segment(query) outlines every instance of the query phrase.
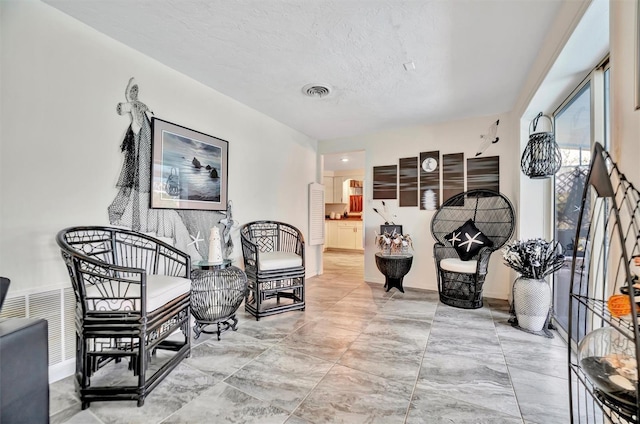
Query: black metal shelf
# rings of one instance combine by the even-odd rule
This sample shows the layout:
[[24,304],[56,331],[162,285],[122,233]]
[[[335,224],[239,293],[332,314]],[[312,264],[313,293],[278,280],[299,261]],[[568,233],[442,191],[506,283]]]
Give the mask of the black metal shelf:
[[[633,276],[629,265],[633,256],[640,255],[640,240],[638,236],[640,225],[640,194],[618,169],[607,152],[597,143],[592,152],[592,159],[581,201],[581,207],[574,240],[578,240],[574,247],[570,287],[568,336],[569,340],[568,362],[571,414],[571,423],[604,423],[623,424],[640,423],[640,385],[635,380],[635,390],[613,389],[607,388],[610,365],[603,365],[602,371],[597,367],[598,373],[582,368],[580,360],[585,367],[591,367],[585,360],[594,359],[599,368],[614,345],[617,354],[623,352],[628,362],[632,351],[635,355],[637,375],[637,361],[640,356],[638,317],[634,314],[623,317],[613,316],[607,306],[608,299],[615,294],[620,294],[620,288],[633,286]],[[583,346],[593,349],[586,358],[580,358],[579,349]],[[632,289],[627,292],[630,305],[637,304]],[[584,246],[583,259],[578,258],[578,244]],[[591,333],[601,328],[611,328],[603,333]],[[589,343],[597,343],[600,336],[602,345],[595,347]],[[583,343],[591,334],[595,337]],[[629,377],[629,381],[633,384],[633,378]]]
[[605,323],[612,327],[622,330],[621,333],[631,340],[635,340],[634,331],[634,326],[629,315],[626,319],[612,316],[606,305],[604,300],[587,297],[574,294],[571,294],[570,297],[576,300],[579,304],[584,306],[588,310],[597,316]]

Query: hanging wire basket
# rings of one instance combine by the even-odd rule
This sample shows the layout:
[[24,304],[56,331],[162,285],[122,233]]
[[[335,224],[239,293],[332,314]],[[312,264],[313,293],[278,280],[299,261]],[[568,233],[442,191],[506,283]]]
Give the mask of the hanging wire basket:
[[[528,143],[523,153],[521,160],[521,168],[524,174],[533,179],[538,179],[547,178],[555,174],[560,168],[562,164],[562,160],[560,150],[555,140],[555,136],[553,130],[553,124],[550,117],[540,112],[532,121],[529,128],[530,134]],[[535,132],[539,121],[541,117],[545,118],[549,121],[551,130],[550,132]]]

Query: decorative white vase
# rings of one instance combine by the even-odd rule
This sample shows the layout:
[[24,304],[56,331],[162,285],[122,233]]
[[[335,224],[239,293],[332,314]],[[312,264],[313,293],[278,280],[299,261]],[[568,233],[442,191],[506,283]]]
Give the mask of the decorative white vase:
[[543,279],[539,280],[522,277],[518,277],[514,283],[513,292],[514,307],[519,326],[525,330],[534,331],[541,331],[545,325],[551,304],[551,290],[549,284]]

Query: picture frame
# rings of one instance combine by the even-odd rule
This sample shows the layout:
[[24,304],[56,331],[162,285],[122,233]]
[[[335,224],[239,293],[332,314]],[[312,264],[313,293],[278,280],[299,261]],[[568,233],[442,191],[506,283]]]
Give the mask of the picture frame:
[[176,209],[221,211],[227,209],[228,189],[228,141],[209,135],[154,117],[152,121],[151,199],[151,208],[162,209]]

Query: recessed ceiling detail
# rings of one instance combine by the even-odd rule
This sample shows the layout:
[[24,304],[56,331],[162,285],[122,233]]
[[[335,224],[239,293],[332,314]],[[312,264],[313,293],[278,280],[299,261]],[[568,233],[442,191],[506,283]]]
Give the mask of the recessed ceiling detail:
[[330,86],[319,84],[307,84],[302,88],[302,92],[309,97],[316,97],[320,98],[328,96],[332,90]]

